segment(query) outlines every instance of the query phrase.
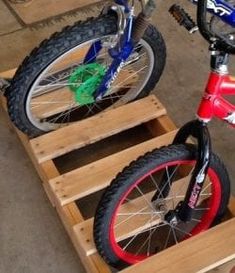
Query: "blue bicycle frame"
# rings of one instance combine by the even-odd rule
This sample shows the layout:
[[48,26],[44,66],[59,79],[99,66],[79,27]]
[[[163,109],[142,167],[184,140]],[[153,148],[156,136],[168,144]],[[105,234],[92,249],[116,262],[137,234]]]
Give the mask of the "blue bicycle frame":
[[[131,54],[133,50],[134,46],[131,37],[133,24],[133,20],[134,16],[133,9],[128,6],[128,0],[115,0],[114,2],[118,5],[123,6],[124,12],[127,16],[126,22],[126,26],[124,32],[120,37],[120,40],[117,45],[113,48],[109,49],[109,53],[113,60],[110,66],[107,70],[105,75],[99,87],[95,93],[94,96],[95,99],[98,100],[102,98],[110,87],[113,82],[116,78],[119,72]],[[94,62],[102,48],[102,44],[101,41],[96,41],[89,49],[84,60],[84,64],[86,64]]]
[[[116,78],[119,72],[131,54],[135,46],[132,40],[132,35],[134,12],[133,7],[131,8],[129,7],[128,0],[114,0],[115,4],[120,5],[126,15],[126,26],[124,31],[122,35],[120,35],[120,40],[117,45],[113,48],[109,49],[109,53],[113,60],[111,64],[107,70],[105,75],[99,87],[95,93],[93,97],[97,100],[102,99],[102,98],[110,87]],[[235,27],[235,10],[232,5],[226,2],[219,0],[208,0],[208,4],[207,8],[209,12],[216,16],[220,17],[223,21],[233,27]],[[86,64],[94,62],[102,48],[102,44],[101,41],[95,41],[92,45],[88,51],[84,60],[84,64]],[[192,3],[197,4],[197,0],[190,0]]]
[[[235,10],[233,6],[228,2],[223,1],[219,0],[208,0],[207,8],[208,12],[212,13],[213,15],[217,16],[226,23],[233,27],[235,27]],[[197,4],[198,1],[196,0],[190,0],[195,4]]]

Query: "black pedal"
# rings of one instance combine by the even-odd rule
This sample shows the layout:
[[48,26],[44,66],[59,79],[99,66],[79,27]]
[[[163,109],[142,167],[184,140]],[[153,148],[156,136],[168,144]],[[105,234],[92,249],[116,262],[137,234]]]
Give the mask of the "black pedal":
[[185,10],[178,5],[175,4],[170,7],[169,11],[179,24],[185,27],[189,32],[189,33],[193,33],[197,31],[198,29],[197,25],[196,24]]

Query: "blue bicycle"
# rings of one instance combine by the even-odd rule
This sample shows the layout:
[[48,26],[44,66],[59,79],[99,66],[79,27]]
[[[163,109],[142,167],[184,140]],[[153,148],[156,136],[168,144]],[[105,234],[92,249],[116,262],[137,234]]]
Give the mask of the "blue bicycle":
[[74,25],[65,28],[62,32],[54,34],[50,39],[44,41],[26,57],[22,64],[18,69],[6,93],[10,118],[18,128],[32,138],[75,121],[82,120],[112,107],[116,107],[145,96],[154,88],[160,77],[165,66],[166,51],[164,41],[161,35],[153,25],[149,24],[149,20],[155,7],[154,2],[150,1],[146,4],[140,0],[142,9],[138,17],[134,16],[137,1],[115,0],[112,5],[105,6],[99,17],[90,19],[84,22],[78,22]]
[[[17,71],[6,93],[8,103],[9,115],[16,126],[22,131],[31,137],[37,136],[75,121],[81,120],[113,107],[117,107],[131,101],[148,95],[159,80],[165,66],[166,51],[164,41],[158,30],[149,22],[155,9],[155,0],[114,0],[112,4],[104,7],[99,17],[90,19],[84,22],[79,22],[72,26],[67,27],[62,31],[53,35],[50,39],[44,41],[27,56]],[[235,27],[235,14],[230,2],[224,2],[220,0],[209,0],[208,9],[213,15],[217,15],[227,24]],[[192,32],[197,27],[186,20],[184,22]],[[134,14],[137,4],[141,4],[141,11],[136,17]],[[216,16],[211,17],[215,22],[211,26],[217,26]],[[192,1],[197,4],[197,0]]]

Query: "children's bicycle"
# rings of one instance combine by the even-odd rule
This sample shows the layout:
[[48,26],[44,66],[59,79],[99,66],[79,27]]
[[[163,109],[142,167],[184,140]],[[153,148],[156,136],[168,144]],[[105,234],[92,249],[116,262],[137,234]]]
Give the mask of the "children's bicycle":
[[[211,59],[211,70],[206,88],[197,112],[197,119],[189,122],[178,131],[172,145],[154,150],[146,154],[133,162],[120,173],[116,177],[105,191],[99,203],[94,220],[94,238],[97,249],[106,262],[115,267],[119,268],[142,261],[148,257],[189,238],[203,231],[220,222],[226,210],[230,194],[230,181],[226,168],[219,158],[212,152],[210,136],[207,125],[215,116],[235,127],[235,106],[224,99],[222,95],[235,95],[235,79],[228,74],[228,62],[229,54],[235,54],[235,49],[231,32],[221,36],[213,31],[214,27],[210,17],[208,24],[207,0],[198,0],[197,13],[198,27],[202,35],[210,43]],[[179,6],[173,5],[169,10],[179,23],[190,30],[196,26],[190,17]],[[196,139],[197,145],[186,143],[189,137]]]
[[[149,21],[155,6],[153,1],[140,0],[136,1],[121,0],[114,0],[112,4],[105,6],[100,16],[96,18],[91,18],[84,22],[78,22],[73,26],[66,27],[62,32],[54,34],[50,39],[44,41],[26,58],[18,69],[6,93],[9,115],[16,126],[22,131],[31,137],[37,136],[60,127],[92,116],[111,107],[116,107],[146,96],[154,88],[160,77],[164,68],[166,55],[164,40],[158,31]],[[135,17],[136,2],[140,2],[142,11]]]

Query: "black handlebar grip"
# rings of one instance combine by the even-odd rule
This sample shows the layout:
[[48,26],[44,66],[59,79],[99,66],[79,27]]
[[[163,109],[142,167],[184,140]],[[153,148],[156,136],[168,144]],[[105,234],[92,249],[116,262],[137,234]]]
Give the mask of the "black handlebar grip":
[[196,24],[189,15],[189,14],[185,12],[185,10],[178,5],[175,4],[170,7],[169,11],[179,24],[183,26],[191,33],[193,33],[198,30],[198,28]]

